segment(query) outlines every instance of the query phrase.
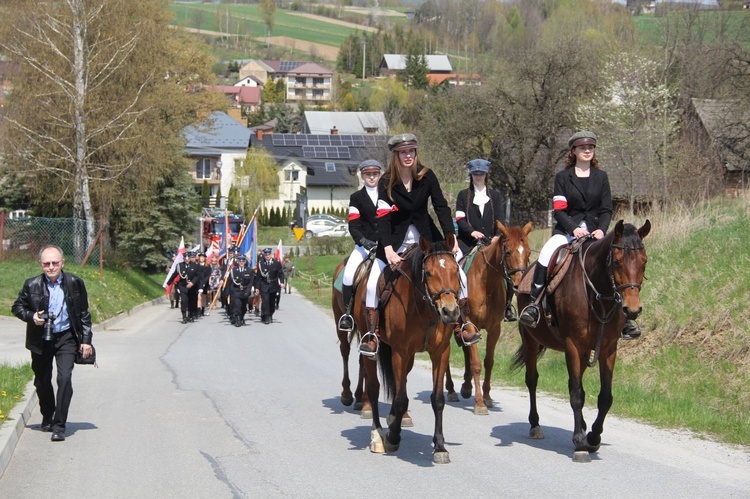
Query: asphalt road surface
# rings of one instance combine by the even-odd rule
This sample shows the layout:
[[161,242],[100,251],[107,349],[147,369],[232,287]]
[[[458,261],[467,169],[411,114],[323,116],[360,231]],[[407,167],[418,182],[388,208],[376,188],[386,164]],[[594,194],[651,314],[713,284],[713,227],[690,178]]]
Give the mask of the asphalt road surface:
[[[493,389],[497,405],[488,416],[474,416],[470,399],[446,407],[443,426],[452,463],[438,466],[431,461],[434,418],[429,402],[430,372],[423,364],[416,367],[409,377],[410,411],[416,426],[404,430],[400,451],[382,456],[369,452],[370,422],[339,402],[341,364],[332,316],[296,294],[284,295],[273,325],[264,325],[255,319],[243,328],[230,327],[222,310],[189,325],[180,324],[180,313],[165,304],[147,307],[104,330],[95,330],[99,367],[76,366],[67,441],[55,444],[38,428],[42,417],[35,411],[0,482],[1,498],[50,497],[142,498],[321,497],[528,497],[750,497],[750,462],[748,450],[715,444],[680,432],[662,430],[610,416],[605,423],[602,447],[589,464],[572,462],[572,414],[567,401],[541,395],[539,412],[546,439],[528,439],[528,398],[524,390]],[[589,425],[594,420],[596,394],[589,394],[586,415]]]

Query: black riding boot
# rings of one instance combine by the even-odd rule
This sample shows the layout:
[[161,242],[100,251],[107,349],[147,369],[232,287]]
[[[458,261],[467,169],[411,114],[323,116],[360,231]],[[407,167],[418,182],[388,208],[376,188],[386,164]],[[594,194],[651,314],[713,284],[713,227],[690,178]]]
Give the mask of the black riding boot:
[[635,339],[641,336],[641,330],[635,321],[628,319],[625,324],[621,332],[622,339]]
[[373,357],[377,354],[379,338],[379,312],[377,308],[367,307],[367,319],[369,327],[369,332],[362,337],[359,348],[359,353],[368,357]]
[[517,317],[514,308],[512,304],[513,294],[514,296],[514,290],[512,282],[508,282],[506,285],[506,302],[505,317],[504,322],[513,322],[517,321]]
[[519,320],[524,325],[528,327],[536,327],[540,317],[540,309],[536,302],[539,295],[546,284],[547,272],[547,268],[537,262],[535,267],[532,286],[530,292],[530,303],[522,312]]
[[352,332],[354,325],[353,317],[350,315],[351,311],[353,288],[352,286],[344,285],[342,286],[343,301],[345,306],[345,313],[340,318],[338,324],[338,329],[345,332]]
[[187,313],[186,312],[182,312],[182,324],[186,324],[188,321],[187,317]]

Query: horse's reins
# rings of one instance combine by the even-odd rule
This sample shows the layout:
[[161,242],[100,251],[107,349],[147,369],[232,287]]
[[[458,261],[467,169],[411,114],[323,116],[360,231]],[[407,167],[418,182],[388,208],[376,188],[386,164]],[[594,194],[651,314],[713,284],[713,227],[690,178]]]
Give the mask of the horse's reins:
[[[442,295],[448,293],[453,294],[459,301],[459,294],[456,290],[445,288],[438,291],[430,296],[425,277],[424,263],[428,257],[443,255],[450,255],[451,258],[455,258],[452,252],[448,251],[437,251],[423,256],[421,282],[422,286],[417,285],[411,277],[399,266],[396,270],[412,284],[412,289],[416,300],[418,292],[422,300],[428,302],[434,311],[436,316],[440,316],[436,303]],[[436,320],[426,321],[417,307],[417,313],[425,324],[430,328],[436,325]],[[429,342],[427,333],[422,351],[426,350],[428,342]]]
[[[501,236],[502,246],[502,256],[501,258],[503,267],[502,272],[490,263],[484,250],[486,248],[480,248],[479,251],[483,258],[487,266],[502,276],[505,281],[511,283],[515,292],[518,292],[517,286],[513,285],[511,277],[516,273],[523,272],[527,269],[527,267],[510,269],[508,267],[506,257],[506,248],[505,244],[506,240],[505,236]],[[482,243],[483,246],[489,248],[489,245]]]
[[[586,292],[587,305],[600,324],[600,327],[596,345],[593,356],[586,360],[589,367],[594,367],[600,351],[603,339],[604,325],[611,321],[617,308],[616,305],[622,302],[621,290],[627,288],[634,288],[641,289],[641,284],[637,283],[628,283],[617,286],[615,282],[614,275],[612,268],[613,249],[631,250],[643,250],[644,246],[630,248],[620,245],[610,244],[610,247],[606,262],[606,266],[613,291],[613,296],[603,296],[597,289],[589,277],[584,264],[586,256],[592,245],[587,246],[583,252],[579,252],[579,261],[582,271],[582,277],[584,289],[588,286],[592,289],[595,295],[594,300],[600,303],[602,312],[600,316]],[[612,301],[616,303],[607,313],[603,301]]]

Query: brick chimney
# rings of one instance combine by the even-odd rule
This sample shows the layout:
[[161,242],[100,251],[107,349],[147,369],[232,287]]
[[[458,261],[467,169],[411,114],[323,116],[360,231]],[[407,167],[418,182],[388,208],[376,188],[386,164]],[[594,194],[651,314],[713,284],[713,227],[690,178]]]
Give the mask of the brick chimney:
[[258,141],[262,141],[264,133],[262,129],[256,129],[256,136]]
[[334,127],[331,130],[331,135],[338,135],[339,131],[337,130],[336,126],[332,126]]

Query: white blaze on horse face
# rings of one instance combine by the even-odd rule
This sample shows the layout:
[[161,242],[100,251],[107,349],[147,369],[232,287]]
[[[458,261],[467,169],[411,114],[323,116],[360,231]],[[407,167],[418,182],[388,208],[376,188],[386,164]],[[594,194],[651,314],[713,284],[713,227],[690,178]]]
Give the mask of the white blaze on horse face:
[[445,265],[446,261],[446,260],[441,258],[439,261],[440,267],[444,269],[447,267]]
[[522,257],[524,253],[524,249],[523,246],[519,246],[518,249],[519,254],[520,254]]

